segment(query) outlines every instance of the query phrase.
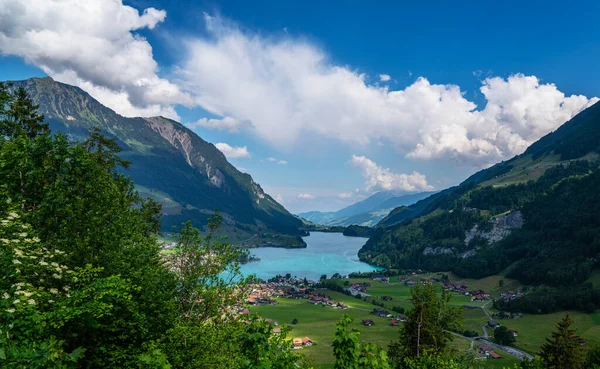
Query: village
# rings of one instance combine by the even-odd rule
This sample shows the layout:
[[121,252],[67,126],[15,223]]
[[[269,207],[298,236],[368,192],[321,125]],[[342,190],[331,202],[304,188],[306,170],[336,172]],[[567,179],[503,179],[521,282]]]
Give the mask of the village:
[[[259,283],[248,286],[249,293],[243,302],[236,306],[237,313],[246,315],[251,314],[253,307],[266,306],[276,306],[280,299],[305,300],[307,305],[317,305],[332,309],[344,310],[353,308],[352,303],[341,301],[332,297],[328,289],[324,287],[322,281],[315,281],[303,279],[295,279],[288,276],[279,276],[264,283]],[[391,327],[399,327],[409,318],[402,313],[384,308],[383,303],[396,301],[393,296],[387,295],[378,296],[370,294],[370,290],[378,285],[389,285],[391,277],[383,274],[373,274],[367,279],[343,278],[339,279],[343,288],[344,295],[351,296],[360,301],[370,300],[372,304],[379,305],[364,313],[387,320],[387,325]],[[408,272],[395,278],[394,284],[410,288],[419,284],[424,285],[435,284],[446,291],[462,296],[466,296],[468,300],[474,303],[492,302],[500,299],[507,301],[523,296],[524,292],[520,290],[498,293],[495,297],[482,289],[471,289],[463,283],[453,283],[436,276],[423,277],[423,272],[419,270]],[[494,344],[486,340],[488,336],[484,336],[481,342],[477,342],[478,348],[477,352],[480,358],[499,359],[503,357],[494,350]],[[523,315],[505,312],[497,312],[490,316],[487,326],[492,329],[501,325],[497,322],[504,319],[518,319]],[[312,346],[316,342],[310,337],[305,335],[298,337],[292,336],[290,344],[293,349],[302,349]],[[376,323],[376,319],[365,316],[358,322],[365,327],[373,327]],[[273,326],[272,330],[274,334],[279,334],[283,331],[278,322],[269,319],[265,320]],[[473,305],[465,304],[461,306],[466,310],[481,309],[483,305]],[[508,331],[516,337],[519,333],[510,327]]]

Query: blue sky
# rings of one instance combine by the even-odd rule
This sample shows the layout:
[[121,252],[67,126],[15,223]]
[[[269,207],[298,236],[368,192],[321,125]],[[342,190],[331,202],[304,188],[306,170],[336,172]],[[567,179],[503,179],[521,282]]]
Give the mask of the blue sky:
[[234,165],[251,174],[257,182],[292,211],[336,210],[383,189],[411,192],[443,188],[459,183],[473,172],[522,152],[530,143],[549,132],[592,103],[600,93],[600,26],[597,21],[600,5],[597,1],[579,1],[569,4],[548,1],[460,2],[430,2],[426,5],[409,2],[307,1],[163,1],[145,0],[77,1],[7,0],[6,15],[0,14],[0,47],[0,80],[46,75],[82,87],[106,105],[125,115],[166,115],[183,122],[207,141],[219,144]]

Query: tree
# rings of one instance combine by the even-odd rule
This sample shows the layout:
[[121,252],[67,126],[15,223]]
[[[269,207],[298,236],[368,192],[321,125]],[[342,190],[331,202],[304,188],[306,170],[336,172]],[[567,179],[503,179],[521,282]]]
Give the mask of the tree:
[[320,277],[320,281],[325,281],[327,279],[327,275],[326,274],[322,274]]
[[294,318],[291,323],[294,325],[298,324],[298,322],[299,322],[297,318]]
[[337,272],[333,274],[331,278],[332,279],[340,279],[343,277],[338,273]]
[[556,368],[567,369],[577,369],[582,368],[585,358],[583,349],[576,334],[576,330],[571,327],[573,321],[568,314],[557,323],[556,330],[552,334],[551,338],[546,338],[546,342],[541,349],[540,355],[546,367],[552,369]]
[[404,357],[418,357],[426,353],[431,354],[436,354],[444,352],[453,338],[451,331],[459,331],[462,325],[461,308],[449,306],[451,296],[444,291],[439,296],[437,287],[433,285],[417,286],[411,290],[411,301],[412,307],[406,314],[408,319],[401,328],[399,341],[389,344],[389,355],[399,367]]
[[337,369],[388,369],[390,368],[386,352],[378,346],[374,344],[361,344],[359,341],[360,332],[355,329],[350,329],[349,326],[353,321],[353,319],[344,314],[336,324],[336,330],[332,344],[335,359],[334,368]]
[[505,345],[510,345],[516,341],[516,340],[512,332],[509,331],[506,327],[502,326],[495,328],[494,333],[494,339],[498,344]]

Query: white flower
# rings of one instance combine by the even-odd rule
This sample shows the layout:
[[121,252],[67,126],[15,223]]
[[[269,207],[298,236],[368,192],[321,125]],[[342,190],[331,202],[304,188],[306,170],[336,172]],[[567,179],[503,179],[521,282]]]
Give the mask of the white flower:
[[14,264],[21,264],[21,262],[17,259],[13,259],[12,262]]
[[65,286],[64,285],[63,290],[68,291],[70,290],[70,287],[69,286]]
[[19,249],[15,248],[14,251],[16,255],[21,256],[23,255],[23,252]]
[[39,264],[40,265],[44,266],[48,265],[48,263],[44,261],[40,261]]
[[14,313],[15,311],[15,309],[14,308],[11,308],[6,310],[8,313]]
[[14,212],[10,212],[8,215],[9,217],[16,218],[17,218],[18,220],[19,216],[18,214]]
[[19,304],[20,302],[20,300],[16,299],[18,300],[14,300],[13,303],[14,304]]
[[53,274],[52,276],[57,279],[61,279],[62,277],[61,276],[57,274]]
[[58,290],[56,288],[52,288],[48,291],[50,291],[50,293],[54,294],[58,294]]
[[20,290],[16,290],[18,291],[15,291],[15,295],[20,295],[25,293],[25,291]]
[[38,237],[34,237],[33,240],[35,242],[40,242],[40,239]]
[[23,295],[26,297],[30,297],[34,294],[32,292],[28,292],[24,291]]
[[30,299],[26,302],[30,305],[34,305],[36,304],[35,300],[31,299]]
[[54,303],[54,300],[48,300],[48,303]]
[[28,229],[28,226],[26,225],[21,225],[22,229]]
[[24,233],[19,233],[19,236],[23,238],[27,237],[27,233],[23,232]]
[[0,240],[1,242],[6,243],[4,244],[11,242],[7,239],[3,238],[1,239]]
[[58,267],[59,265],[59,264],[55,262],[51,262],[51,265],[55,267]]
[[6,292],[4,292],[3,297],[3,299],[9,299],[10,297],[10,295]]
[[8,220],[4,219],[0,222],[2,225],[6,225],[10,222]]
[[10,241],[14,243],[18,243],[21,241],[18,239],[14,239]]

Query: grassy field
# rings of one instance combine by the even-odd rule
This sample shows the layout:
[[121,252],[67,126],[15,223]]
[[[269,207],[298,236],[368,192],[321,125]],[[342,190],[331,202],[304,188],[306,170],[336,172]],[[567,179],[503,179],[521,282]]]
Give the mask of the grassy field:
[[[325,291],[334,301],[342,301],[352,307],[344,310],[320,305],[313,305],[304,300],[279,298],[276,306],[266,305],[252,308],[250,312],[257,312],[263,317],[272,319],[281,324],[287,324],[292,328],[288,338],[309,336],[316,344],[314,346],[303,349],[303,353],[313,360],[316,365],[321,368],[327,368],[333,361],[333,356],[331,344],[335,330],[335,324],[344,313],[355,319],[352,327],[361,331],[361,339],[367,342],[376,343],[383,347],[387,347],[390,342],[398,339],[398,327],[390,327],[388,319],[377,317],[369,314],[374,305],[331,291]],[[362,319],[372,319],[375,323],[372,327],[366,327],[361,324]],[[291,325],[292,319],[297,319],[299,324]]]
[[[398,327],[390,327],[388,319],[380,318],[368,313],[375,307],[370,301],[376,300],[391,312],[392,307],[400,306],[406,309],[410,308],[410,287],[405,286],[397,277],[392,277],[389,284],[367,279],[349,279],[353,283],[369,282],[371,286],[366,293],[373,295],[365,301],[332,291],[323,291],[335,301],[342,301],[352,308],[346,310],[309,304],[306,300],[278,299],[278,304],[274,306],[260,306],[251,308],[251,312],[257,312],[263,317],[273,319],[281,324],[288,324],[292,329],[288,338],[309,336],[316,343],[315,347],[303,348],[302,352],[314,361],[315,366],[319,368],[332,368],[333,357],[331,343],[335,329],[335,323],[344,313],[355,319],[352,327],[361,331],[361,341],[377,344],[385,348],[392,341],[398,338]],[[564,316],[565,312],[546,315],[527,315],[515,320],[497,320],[502,324],[519,332],[515,346],[532,354],[539,352],[540,347],[555,328],[556,322]],[[497,275],[478,280],[462,279],[449,273],[450,282],[466,284],[471,289],[482,289],[493,295],[511,290],[517,290],[520,286],[516,281]],[[600,310],[591,315],[578,312],[568,312],[572,316],[577,333],[588,341],[588,345],[600,344]],[[464,328],[482,334],[482,327],[489,320],[481,308],[475,309],[463,309]],[[498,360],[486,360],[485,364],[491,368],[510,367],[519,361],[504,352],[497,352],[504,357]],[[459,306],[466,305],[481,307],[484,303],[471,301],[470,297],[453,293],[451,304]],[[451,346],[462,353],[471,345],[469,340],[457,337]],[[371,327],[361,326],[361,319],[374,319],[375,325]],[[600,273],[595,272],[589,281],[595,284],[600,283]],[[429,278],[438,274],[425,274],[413,277],[416,282],[423,278]],[[392,301],[382,301],[380,296],[392,296]],[[335,280],[341,287],[346,280]],[[290,325],[294,318],[298,319],[298,324]],[[490,303],[487,307],[490,313],[494,313]],[[503,287],[498,286],[500,279],[504,280]],[[493,330],[488,329],[488,334],[493,334]]]

